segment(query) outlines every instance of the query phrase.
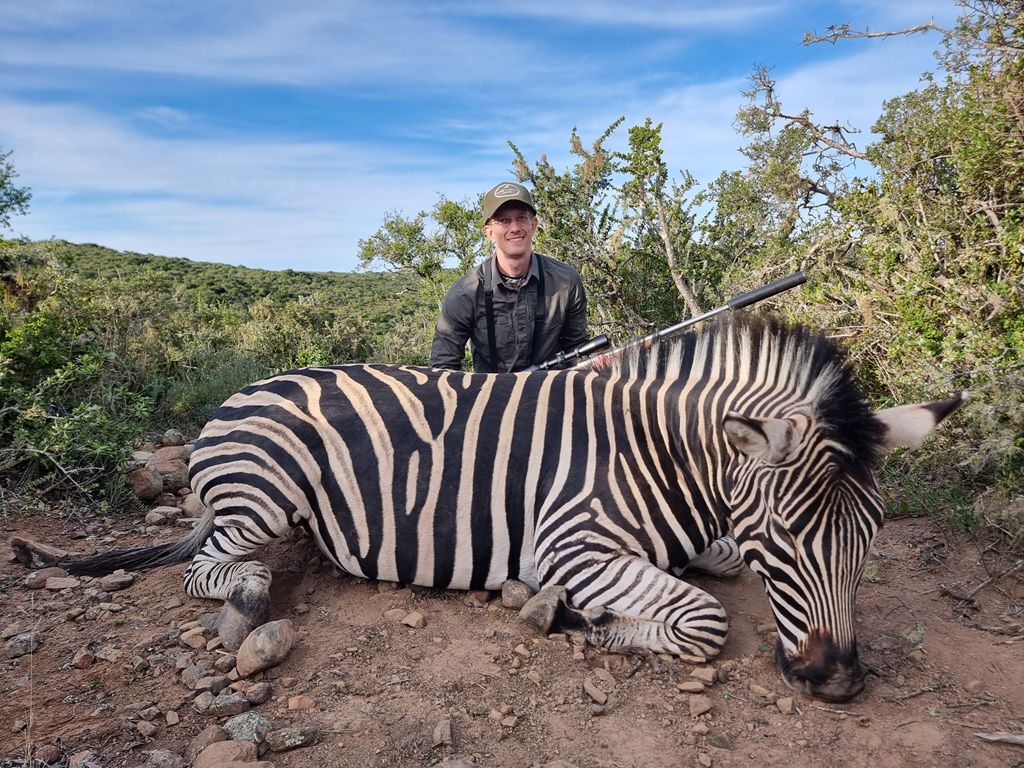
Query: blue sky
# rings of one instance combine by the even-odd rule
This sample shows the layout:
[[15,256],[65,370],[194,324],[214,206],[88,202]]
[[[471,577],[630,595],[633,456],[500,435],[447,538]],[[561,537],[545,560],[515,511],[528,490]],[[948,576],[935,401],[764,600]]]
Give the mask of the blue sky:
[[[786,109],[810,108],[816,119],[869,129],[884,100],[918,87],[920,73],[934,70],[938,35],[802,47],[802,33],[843,22],[878,30],[908,27],[931,19],[948,26],[957,15],[954,2],[870,0],[843,2],[714,2],[522,0],[518,3],[246,0],[159,2],[143,0],[0,0],[0,144],[33,194],[29,215],[13,219],[14,234],[100,244],[119,249],[273,269],[354,270],[358,240],[372,235],[390,210],[410,215],[432,206],[441,197],[469,201],[493,184],[512,177],[510,139],[533,161],[543,153],[560,168],[569,164],[568,137],[574,126],[588,145],[621,114],[631,126],[649,117],[663,124],[663,144],[670,169],[687,169],[704,182],[743,164],[732,122],[754,65],[770,66]],[[625,144],[622,127],[610,146]]]

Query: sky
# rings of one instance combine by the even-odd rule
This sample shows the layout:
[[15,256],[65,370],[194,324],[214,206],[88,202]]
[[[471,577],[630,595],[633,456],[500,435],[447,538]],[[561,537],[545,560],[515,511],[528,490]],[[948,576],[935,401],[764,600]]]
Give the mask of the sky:
[[14,218],[9,235],[61,239],[133,251],[268,269],[351,271],[358,268],[358,241],[370,237],[392,211],[411,216],[445,198],[470,203],[495,183],[513,178],[510,139],[532,163],[543,154],[559,169],[572,164],[567,141],[574,126],[588,146],[620,115],[627,119],[607,145],[624,149],[628,125],[662,122],[665,159],[674,176],[685,169],[705,183],[744,164],[733,122],[755,66],[770,67],[784,107],[796,114],[806,107],[816,120],[859,128],[862,149],[885,100],[918,88],[921,73],[936,70],[937,34],[801,46],[802,35],[849,21],[857,29],[893,30],[932,20],[948,27],[957,15],[953,0],[852,0],[845,2],[705,0],[527,0],[487,3],[464,0],[221,0],[217,2],[133,0],[0,0],[0,147],[33,195],[28,215]]

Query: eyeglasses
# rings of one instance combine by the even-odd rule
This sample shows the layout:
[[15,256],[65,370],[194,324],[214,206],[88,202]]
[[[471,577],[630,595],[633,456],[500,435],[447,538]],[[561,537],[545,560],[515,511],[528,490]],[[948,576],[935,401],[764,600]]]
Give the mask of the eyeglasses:
[[499,225],[503,228],[509,228],[513,222],[513,221],[520,226],[525,226],[531,221],[532,217],[530,214],[523,213],[515,216],[504,216],[491,218],[488,223],[492,225]]

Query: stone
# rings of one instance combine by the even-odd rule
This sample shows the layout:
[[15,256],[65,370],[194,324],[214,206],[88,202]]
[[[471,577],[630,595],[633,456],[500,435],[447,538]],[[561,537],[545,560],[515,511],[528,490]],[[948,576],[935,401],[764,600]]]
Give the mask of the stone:
[[795,709],[795,701],[793,697],[784,697],[776,700],[775,704],[781,713],[788,715],[794,714]]
[[404,619],[408,612],[404,609],[398,608],[390,609],[384,612],[384,616],[390,620],[399,623]]
[[536,670],[530,670],[527,674],[527,678],[539,686],[543,680],[541,673]]
[[599,688],[597,686],[591,678],[586,678],[583,683],[583,690],[593,701],[599,705],[604,705],[607,701],[607,695]]
[[90,750],[84,750],[75,753],[68,758],[68,768],[91,768],[96,764],[97,758],[96,754]]
[[716,680],[717,674],[714,667],[706,666],[708,667],[697,667],[691,671],[691,677],[709,686],[714,684]]
[[451,746],[453,742],[452,731],[452,724],[450,718],[445,717],[438,722],[433,731],[433,738],[432,745],[435,747],[445,745]]
[[187,462],[193,452],[193,448],[182,443],[175,443],[171,444],[166,444],[162,447],[157,449],[148,463],[151,465],[157,462],[178,460]]
[[156,498],[163,490],[163,477],[156,471],[148,467],[144,467],[133,471],[129,475],[129,481],[133,494],[141,500],[150,501]]
[[243,642],[236,654],[236,670],[241,677],[249,677],[254,674],[278,665],[286,658],[291,649],[295,639],[294,627],[290,620],[284,619],[264,624],[251,632]]
[[145,750],[146,760],[139,768],[187,768],[187,764],[185,758],[178,754],[165,749]]
[[287,703],[287,708],[290,710],[302,710],[313,709],[315,705],[314,701],[310,696],[304,695],[299,695],[297,696],[289,697]]
[[267,734],[266,741],[271,751],[276,752],[282,752],[312,745],[318,741],[320,734],[317,728],[309,727],[302,728],[290,727],[272,731]]
[[212,744],[227,740],[227,735],[221,727],[217,725],[209,725],[202,731],[193,738],[186,752],[186,757],[189,763],[194,762],[199,753],[203,751]]
[[426,619],[420,612],[416,611],[410,612],[402,618],[401,623],[412,628],[418,629],[424,627],[426,624]]
[[205,691],[195,697],[192,703],[195,710],[201,714],[205,714],[209,709],[216,697],[210,691]]
[[144,518],[145,525],[165,525],[168,521],[168,517],[164,514],[154,510],[147,513]]
[[195,627],[182,633],[179,639],[179,643],[182,647],[186,647],[194,649],[198,649],[205,648],[206,644],[205,629],[202,627]]
[[698,694],[694,694],[689,697],[689,708],[691,717],[697,717],[712,710],[714,705],[709,697]]
[[135,578],[130,574],[118,571],[100,579],[100,587],[107,592],[119,591],[127,588],[134,584]]
[[502,584],[501,593],[501,602],[504,607],[514,610],[520,610],[536,592],[530,586],[522,582],[514,580],[507,580]]
[[763,698],[773,699],[777,696],[774,692],[755,683],[750,683],[748,687],[751,692],[752,693]]
[[[184,435],[179,430],[171,428],[165,431],[161,437],[161,444],[164,446],[183,446],[186,442]],[[159,452],[160,448],[156,450]]]
[[731,737],[726,732],[721,732],[710,735],[708,739],[708,744],[713,747],[721,749],[731,750],[735,748],[735,745]]
[[58,577],[54,576],[47,579],[45,583],[45,589],[52,591],[60,591],[66,589],[74,589],[82,583],[76,577],[70,576]]
[[188,485],[188,467],[185,461],[176,459],[166,460],[154,459],[145,469],[156,471],[161,478],[162,490],[172,494]]
[[180,721],[180,716],[174,710],[170,710],[165,713],[165,721],[168,726],[172,726],[177,725]]
[[226,764],[234,762],[252,763],[258,756],[258,748],[254,742],[248,741],[225,740],[212,743],[199,753],[192,764],[192,768],[221,768]]
[[33,572],[24,578],[24,586],[28,589],[33,590],[37,590],[45,588],[48,580],[51,578],[64,578],[68,576],[67,572],[63,569],[58,567],[48,567]]
[[247,711],[251,708],[251,704],[244,695],[235,693],[218,695],[206,710],[206,714],[214,716],[226,716],[237,715]]
[[41,644],[43,638],[42,634],[31,632],[16,634],[8,640],[5,645],[6,653],[7,658],[12,659],[21,657],[34,652]]
[[151,722],[144,720],[137,723],[136,726],[137,731],[145,738],[150,738],[155,737],[158,731],[157,727]]
[[265,681],[256,683],[246,689],[244,694],[251,704],[255,705],[259,705],[264,703],[270,699],[272,692],[272,687],[271,683]]
[[61,750],[57,745],[43,743],[34,747],[34,756],[36,761],[41,761],[46,764],[55,764],[59,762],[61,758]]
[[193,690],[202,691],[209,691],[215,694],[218,694],[230,685],[231,682],[226,675],[218,675],[214,676],[206,676],[197,680]]
[[676,687],[680,691],[686,693],[702,693],[706,688],[705,684],[697,680],[689,680],[678,683]]
[[200,499],[198,495],[194,493],[190,493],[181,500],[180,505],[180,510],[183,515],[192,518],[200,518],[206,513],[206,507]]
[[87,669],[92,666],[96,658],[94,654],[86,648],[81,648],[76,653],[72,661],[72,665],[78,669]]
[[251,741],[259,745],[265,741],[268,733],[273,729],[270,722],[260,714],[253,712],[247,712],[236,716],[224,723],[223,728],[230,739],[237,741]]
[[713,761],[710,755],[706,753],[699,753],[697,757],[698,763],[704,768],[709,768],[713,765]]

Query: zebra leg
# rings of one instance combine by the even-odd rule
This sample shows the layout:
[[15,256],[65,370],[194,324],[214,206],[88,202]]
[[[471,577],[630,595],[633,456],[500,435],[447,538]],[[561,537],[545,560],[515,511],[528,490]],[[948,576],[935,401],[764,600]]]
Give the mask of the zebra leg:
[[[621,555],[610,559],[603,559],[573,574],[572,582],[581,586],[577,589],[556,585],[546,586],[524,606],[520,613],[522,619],[542,632],[573,631],[583,634],[591,644],[617,650],[645,650],[676,655],[690,662],[701,662],[719,654],[729,628],[725,610],[715,598],[698,588],[681,581],[645,560],[634,556]],[[567,598],[571,591],[572,605]]]
[[673,569],[673,573],[678,576],[690,571],[698,571],[719,577],[735,577],[743,570],[745,564],[737,543],[733,537],[723,537],[711,542],[706,549],[690,561],[681,569]]
[[269,591],[272,577],[269,567],[258,561],[240,561],[246,556],[275,538],[273,534],[251,522],[247,525],[237,524],[238,518],[234,517],[230,526],[218,520],[216,529],[193,559],[184,576],[185,590],[190,596],[224,600],[217,624],[217,630],[226,649],[235,652],[253,629],[265,623],[269,619],[270,607]]

